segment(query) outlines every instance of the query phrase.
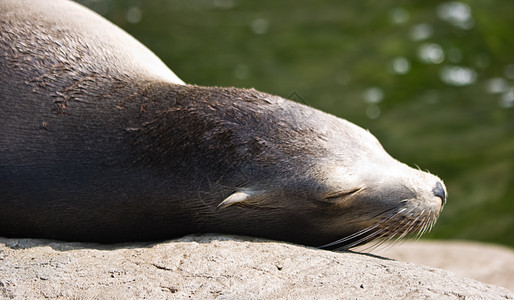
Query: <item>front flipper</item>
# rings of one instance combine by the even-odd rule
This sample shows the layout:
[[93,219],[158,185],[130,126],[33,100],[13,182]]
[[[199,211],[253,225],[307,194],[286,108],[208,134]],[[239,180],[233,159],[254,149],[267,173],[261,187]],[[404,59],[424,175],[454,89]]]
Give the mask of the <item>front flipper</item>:
[[244,190],[233,193],[230,196],[226,198],[217,206],[217,210],[223,209],[235,204],[243,204],[248,203],[248,204],[252,202],[252,196],[255,195],[255,191],[249,190]]
[[221,210],[233,205],[242,206],[264,207],[269,205],[268,200],[272,197],[267,197],[265,191],[257,191],[249,189],[245,189],[235,192],[226,198],[217,206],[217,210]]

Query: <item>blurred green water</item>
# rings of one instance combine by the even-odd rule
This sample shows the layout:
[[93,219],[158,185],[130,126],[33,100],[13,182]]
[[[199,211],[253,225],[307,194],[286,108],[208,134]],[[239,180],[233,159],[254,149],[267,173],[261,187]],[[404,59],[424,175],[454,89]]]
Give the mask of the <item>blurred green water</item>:
[[83,0],[82,2],[129,32],[151,49],[184,81],[201,85],[250,87],[303,102],[354,122],[375,134],[390,153],[401,161],[428,170],[444,179],[449,192],[449,200],[435,228],[427,237],[469,239],[514,245],[514,2],[506,0],[438,1],[290,1],[196,0],[167,1],[117,0],[105,1]]

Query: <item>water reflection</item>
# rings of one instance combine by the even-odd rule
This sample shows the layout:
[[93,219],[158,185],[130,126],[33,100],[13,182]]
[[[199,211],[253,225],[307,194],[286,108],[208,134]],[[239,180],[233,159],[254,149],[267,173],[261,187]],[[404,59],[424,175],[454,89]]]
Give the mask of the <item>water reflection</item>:
[[367,106],[366,110],[366,114],[368,118],[372,119],[376,119],[380,116],[381,112],[381,111],[378,105],[374,104],[371,104]]
[[421,61],[425,63],[439,64],[444,61],[445,57],[444,53],[440,45],[439,45],[435,43],[426,43],[421,45],[418,49],[418,56]]
[[213,3],[214,6],[223,9],[229,9],[233,7],[234,5],[234,1],[232,0],[214,0]]
[[449,85],[456,86],[464,86],[469,85],[475,82],[477,78],[477,75],[474,69],[460,66],[445,66],[441,69],[440,76],[441,80],[445,83]]
[[504,71],[505,75],[508,79],[514,79],[514,64],[509,64],[505,67]]
[[254,33],[259,35],[264,34],[268,31],[269,27],[269,21],[263,18],[257,18],[252,21],[250,25],[251,28]]
[[400,74],[400,75],[408,73],[410,70],[410,64],[408,60],[404,57],[396,57],[398,58],[394,58],[391,63],[392,72],[396,74]]
[[504,78],[496,77],[498,78],[493,78],[488,80],[486,83],[486,91],[491,94],[497,94],[501,93],[506,92],[508,88],[507,82]]
[[142,12],[140,8],[136,6],[130,7],[126,15],[126,18],[129,23],[135,24],[140,22],[142,17]]
[[399,24],[403,24],[407,22],[409,20],[410,16],[409,12],[404,8],[400,7],[396,8],[392,8],[389,14],[392,23]]
[[500,104],[499,102],[500,107],[505,108],[510,108],[514,107],[514,88],[510,88],[505,94],[503,94],[500,100]]
[[384,96],[383,90],[379,87],[370,87],[365,90],[363,95],[365,103],[374,104],[378,103],[382,101]]
[[417,41],[424,40],[429,38],[433,36],[434,31],[432,25],[424,23],[413,26],[410,30],[409,35],[409,36],[412,40]]
[[[465,87],[477,83],[478,77],[476,69],[481,72],[490,66],[491,60],[488,54],[484,52],[466,54],[472,58],[472,67],[458,65],[464,62],[464,53],[462,49],[452,46],[444,49],[439,42],[442,27],[452,26],[469,31],[476,26],[472,14],[472,9],[468,4],[458,1],[449,1],[435,6],[435,12],[438,18],[451,25],[442,25],[433,22],[419,23],[411,27],[408,32],[409,39],[415,42],[431,40],[417,46],[417,57],[420,62],[427,64],[441,64],[439,71],[439,79],[447,85],[457,88]],[[514,63],[504,67],[504,78],[497,76],[483,83],[483,87],[488,94],[500,94],[499,106],[503,108],[514,108],[514,89],[506,79],[514,79]],[[365,112],[369,118],[377,118],[380,114],[380,109],[377,104],[383,99],[383,91],[377,87],[371,87],[364,92],[364,101],[369,104]],[[392,74],[399,75],[410,73],[412,57],[397,56],[390,61],[389,70]],[[393,24],[407,24],[410,19],[416,20],[407,9],[400,7],[390,9],[389,14],[390,19]],[[437,92],[430,90],[422,98],[428,103],[436,103],[438,99]],[[444,35],[453,32],[445,30]],[[453,65],[444,64],[445,60]]]
[[438,6],[437,11],[437,15],[440,19],[444,20],[457,27],[468,30],[474,26],[474,21],[471,14],[471,10],[469,6],[461,2],[453,1],[444,3]]
[[372,119],[376,119],[380,116],[381,112],[380,108],[377,104],[382,101],[384,97],[384,93],[382,89],[379,87],[374,86],[376,87],[371,87],[366,89],[363,94],[364,100],[368,105],[366,108],[366,114],[368,118]]

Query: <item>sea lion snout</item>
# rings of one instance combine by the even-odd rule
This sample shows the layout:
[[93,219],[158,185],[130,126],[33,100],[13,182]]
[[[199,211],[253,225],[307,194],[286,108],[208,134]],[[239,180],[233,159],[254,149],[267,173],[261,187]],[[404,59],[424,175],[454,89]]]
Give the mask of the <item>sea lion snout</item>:
[[412,169],[414,172],[409,175],[413,178],[408,179],[408,183],[415,187],[416,197],[416,201],[420,203],[424,209],[431,213],[435,217],[437,217],[446,203],[447,197],[447,193],[446,188],[443,182],[439,177],[428,172],[425,172],[420,170]]
[[[328,236],[333,235],[333,241],[321,246],[321,248],[342,250],[347,249],[375,240],[379,243],[387,240],[401,238],[407,235],[420,236],[424,233],[431,230],[444,206],[447,195],[444,185],[439,178],[431,174],[412,169],[409,176],[391,176],[387,178],[368,175],[361,183],[362,187],[347,197],[329,199],[334,206],[331,210],[336,216],[328,223],[324,223]],[[339,233],[339,238],[335,236]]]
[[350,137],[357,137],[362,141],[358,155],[349,156],[340,156],[327,163],[319,164],[322,171],[316,172],[325,195],[323,203],[330,203],[334,206],[327,210],[333,215],[330,222],[323,222],[327,236],[332,236],[333,241],[321,247],[329,249],[347,249],[374,240],[381,241],[403,237],[409,235],[419,236],[431,229],[442,210],[447,198],[447,193],[444,184],[440,178],[430,173],[409,166],[391,157],[369,133],[353,127],[346,127]]

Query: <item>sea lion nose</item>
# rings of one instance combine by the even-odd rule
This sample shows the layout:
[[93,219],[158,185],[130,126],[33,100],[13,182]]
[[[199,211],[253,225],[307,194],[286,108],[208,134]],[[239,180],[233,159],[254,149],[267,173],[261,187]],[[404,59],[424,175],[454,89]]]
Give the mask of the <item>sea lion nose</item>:
[[446,195],[445,190],[442,183],[441,182],[437,182],[435,187],[434,187],[432,191],[434,195],[435,196],[441,198],[442,202],[442,204],[443,206],[446,202]]

